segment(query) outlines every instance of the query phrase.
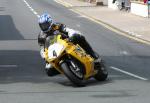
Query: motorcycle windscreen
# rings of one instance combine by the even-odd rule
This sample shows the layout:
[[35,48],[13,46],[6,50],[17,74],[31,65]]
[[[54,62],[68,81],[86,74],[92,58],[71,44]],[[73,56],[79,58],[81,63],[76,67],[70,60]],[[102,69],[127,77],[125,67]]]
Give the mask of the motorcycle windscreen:
[[62,54],[60,53],[64,50],[64,46],[58,43],[55,43],[51,45],[48,47],[48,58],[50,59],[54,59],[58,57],[58,56]]

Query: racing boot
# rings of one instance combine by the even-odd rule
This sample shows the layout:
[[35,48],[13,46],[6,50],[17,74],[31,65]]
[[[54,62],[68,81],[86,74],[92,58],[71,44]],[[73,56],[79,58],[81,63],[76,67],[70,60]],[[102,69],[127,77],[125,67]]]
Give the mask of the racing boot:
[[61,74],[53,67],[52,66],[52,65],[46,62],[45,70],[48,76],[55,76],[59,74]]

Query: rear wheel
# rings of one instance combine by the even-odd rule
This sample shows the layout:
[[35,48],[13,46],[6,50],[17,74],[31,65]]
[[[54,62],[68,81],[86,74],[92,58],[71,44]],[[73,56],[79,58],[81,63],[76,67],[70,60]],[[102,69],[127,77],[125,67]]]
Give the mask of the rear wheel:
[[106,80],[108,76],[108,72],[105,66],[103,61],[98,64],[95,65],[99,65],[98,68],[95,68],[99,70],[98,71],[96,75],[94,77],[96,80],[101,81],[105,81]]
[[77,86],[84,86],[85,85],[84,74],[82,65],[81,65],[77,62],[74,60],[70,60],[66,62],[63,62],[61,65],[62,70],[63,70],[65,75],[67,76],[69,80]]

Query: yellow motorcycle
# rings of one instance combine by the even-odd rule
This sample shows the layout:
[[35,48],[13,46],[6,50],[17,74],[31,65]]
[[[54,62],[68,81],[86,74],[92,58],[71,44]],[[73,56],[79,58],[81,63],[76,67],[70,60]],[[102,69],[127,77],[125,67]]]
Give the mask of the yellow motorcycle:
[[59,36],[56,36],[56,41],[51,45],[47,48],[45,48],[45,60],[53,66],[59,73],[63,74],[73,83],[78,86],[82,86],[85,85],[85,81],[92,77],[99,81],[103,81],[107,79],[108,73],[102,61],[96,62],[94,62],[94,59],[83,50],[78,44],[76,45],[69,41],[69,39],[63,39],[62,40],[61,35],[57,35]]

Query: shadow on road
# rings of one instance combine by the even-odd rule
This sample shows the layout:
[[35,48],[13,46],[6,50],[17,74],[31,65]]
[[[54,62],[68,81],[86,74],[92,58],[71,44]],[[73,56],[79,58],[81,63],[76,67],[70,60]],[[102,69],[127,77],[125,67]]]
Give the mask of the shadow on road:
[[[0,50],[0,84],[18,83],[28,82],[31,83],[49,83],[47,82],[57,83],[66,86],[73,86],[73,84],[65,77],[60,75],[53,77],[48,77],[45,72],[44,69],[44,62],[41,58],[39,52],[39,51],[21,50],[5,50],[7,51],[2,50],[1,52]],[[127,77],[121,74],[116,73],[112,73],[110,69],[108,68],[109,73],[108,80],[103,82],[99,82],[94,79],[91,79],[86,82],[87,86],[102,85],[115,82],[115,80],[133,80],[137,79],[129,76],[127,76]],[[111,75],[114,75],[114,77],[109,76]],[[132,57],[128,57],[129,60]],[[113,58],[115,59],[114,56]],[[117,58],[119,58],[118,56]],[[14,66],[15,64],[15,68]]]
[[[108,79],[105,81],[98,81],[92,78],[88,80],[87,80],[85,84],[85,87],[87,87],[99,85],[103,85],[108,84],[114,82],[112,80]],[[78,87],[74,85],[68,80],[65,80],[61,81],[57,81],[58,83],[64,86],[78,88],[82,88],[82,86],[80,87],[81,86]],[[83,87],[84,89],[84,86]]]
[[0,15],[0,40],[23,40],[24,38],[23,37],[17,29],[18,28],[14,28],[16,27],[11,16],[7,15]]
[[39,51],[29,51],[25,50],[15,51],[9,50],[11,51],[0,51],[0,80],[0,84],[10,83],[25,82],[38,83],[49,82],[49,80],[45,79],[46,74],[45,74],[43,62],[40,56]]
[[[53,77],[48,77],[45,72],[44,67],[44,62],[41,58],[39,52],[39,51],[21,50],[5,50],[7,51],[1,50],[0,53],[0,84],[20,83],[26,83],[24,82],[31,83],[46,83],[50,82],[60,84],[66,86],[73,86],[73,84],[64,76],[60,75]],[[98,82],[95,80],[92,79],[87,82],[87,85],[91,86],[94,85],[101,85],[106,84],[112,81],[109,80],[104,82]]]

